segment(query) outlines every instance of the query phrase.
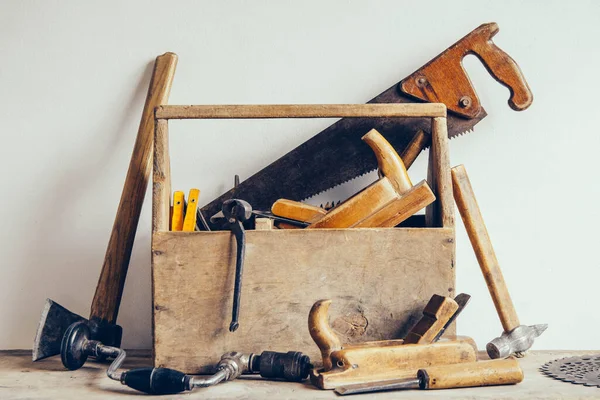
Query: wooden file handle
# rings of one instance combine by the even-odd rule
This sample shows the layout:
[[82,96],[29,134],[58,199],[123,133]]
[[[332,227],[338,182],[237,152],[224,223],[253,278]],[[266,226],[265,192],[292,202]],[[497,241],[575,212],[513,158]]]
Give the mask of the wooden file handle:
[[451,169],[454,198],[466,229],[470,240],[503,327],[505,331],[509,332],[521,324],[520,323],[506,285],[479,207],[466,170],[462,164]]
[[432,366],[418,371],[418,376],[420,383],[422,389],[442,389],[514,384],[521,382],[524,376],[517,360],[513,358],[504,359],[453,364],[449,365]]
[[312,222],[327,213],[325,209],[296,201],[285,199],[279,199],[272,205],[271,210],[272,214],[282,217],[304,222]]
[[120,200],[96,290],[91,307],[90,319],[96,319],[111,324],[116,322],[136,231],[152,167],[152,158],[154,131],[154,108],[167,102],[170,92],[177,62],[177,55],[173,53],[166,53],[156,58],[152,76],[138,132]]

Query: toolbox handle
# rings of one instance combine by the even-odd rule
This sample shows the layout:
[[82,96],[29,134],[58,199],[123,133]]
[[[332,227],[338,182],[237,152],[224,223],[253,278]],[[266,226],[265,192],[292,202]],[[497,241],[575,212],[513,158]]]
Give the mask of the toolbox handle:
[[152,221],[153,233],[161,231],[169,231],[169,225],[171,186],[168,123],[169,119],[244,119],[255,118],[259,119],[278,118],[329,118],[362,117],[372,118],[385,117],[401,117],[406,118],[421,117],[432,118],[432,136],[428,172],[428,182],[437,198],[435,202],[426,208],[426,226],[432,227],[454,228],[454,214],[448,145],[446,114],[446,105],[439,103],[393,103],[391,104],[332,104],[310,105],[165,105],[155,108],[155,127],[153,173],[153,214]]

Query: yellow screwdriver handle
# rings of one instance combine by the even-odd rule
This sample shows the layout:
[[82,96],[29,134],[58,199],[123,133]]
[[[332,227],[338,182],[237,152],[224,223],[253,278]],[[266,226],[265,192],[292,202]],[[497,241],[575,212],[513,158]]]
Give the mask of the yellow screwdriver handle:
[[187,206],[182,230],[188,232],[194,232],[196,225],[196,219],[200,189],[191,189],[189,193]]
[[185,204],[184,192],[180,191],[175,191],[173,195],[173,207],[171,225],[171,231],[182,231],[184,222],[184,202]]

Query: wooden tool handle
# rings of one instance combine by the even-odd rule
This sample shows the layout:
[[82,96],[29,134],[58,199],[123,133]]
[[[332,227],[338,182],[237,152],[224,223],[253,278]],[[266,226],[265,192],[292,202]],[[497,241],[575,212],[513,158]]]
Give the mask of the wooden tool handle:
[[182,231],[191,232],[195,231],[196,225],[198,203],[200,194],[200,190],[194,188],[189,190],[188,201],[186,211],[183,224]]
[[96,290],[91,307],[90,319],[97,319],[112,324],[116,321],[136,231],[151,171],[154,130],[154,108],[167,102],[170,92],[177,62],[177,55],[173,53],[166,53],[156,58],[152,76],[137,136],[112,230]]
[[299,221],[306,222],[311,222],[326,214],[328,212],[323,208],[310,205],[299,202],[286,199],[279,199],[271,206],[271,211],[274,215]]
[[451,169],[454,198],[466,229],[473,248],[504,329],[507,333],[521,324],[519,320],[505,282],[480,210],[466,170],[462,164]]
[[411,167],[414,162],[423,149],[430,145],[431,137],[424,132],[423,130],[419,130],[408,145],[401,155],[402,161],[407,171]]
[[309,333],[321,351],[324,371],[328,371],[332,369],[331,353],[342,348],[342,344],[339,338],[332,329],[328,320],[328,311],[331,303],[330,299],[318,300],[312,307],[309,313],[308,322]]
[[495,22],[483,25],[476,29],[477,34],[470,52],[478,57],[494,79],[510,90],[510,97],[508,102],[511,108],[517,111],[521,111],[527,109],[532,103],[533,99],[533,95],[517,63],[505,52],[493,43],[492,38],[498,33],[499,27]]
[[379,170],[384,177],[388,178],[390,182],[399,194],[405,193],[413,187],[412,183],[402,160],[395,150],[385,138],[378,132],[374,128],[362,137],[362,140],[369,145],[374,152],[377,160]]
[[493,43],[492,38],[499,30],[497,23],[488,23],[478,27],[414,73],[402,81],[400,85],[401,90],[405,93],[428,102],[440,102],[446,104],[448,110],[468,118],[476,118],[482,110],[480,101],[462,65],[463,58],[472,53],[479,58],[490,73],[497,81],[508,88],[511,94],[509,104],[514,110],[523,110],[530,106],[533,100],[533,95],[523,75],[518,66],[512,58]]
[[448,365],[434,366],[419,370],[417,375],[420,381],[420,385],[422,389],[442,389],[485,386],[515,384],[521,382],[524,376],[517,360],[513,358],[505,359],[454,364]]

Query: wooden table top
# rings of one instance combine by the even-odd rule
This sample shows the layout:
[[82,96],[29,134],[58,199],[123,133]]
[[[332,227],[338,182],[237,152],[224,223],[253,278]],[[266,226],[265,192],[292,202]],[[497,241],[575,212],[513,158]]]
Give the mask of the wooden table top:
[[[0,351],[0,400],[29,399],[99,399],[110,400],[136,396],[140,393],[106,377],[107,364],[89,361],[78,371],[66,371],[61,364],[60,357],[54,357],[33,363],[31,359],[31,352],[24,350]],[[430,391],[400,391],[380,393],[347,398],[368,399],[436,398],[447,399],[584,399],[600,398],[600,388],[590,387],[562,382],[548,377],[539,372],[538,368],[544,363],[557,358],[596,353],[600,351],[533,351],[520,361],[525,374],[525,380],[519,385]],[[180,395],[161,396],[160,399],[264,399],[268,398],[285,399],[331,399],[342,398],[331,391],[318,390],[307,382],[303,383],[272,382],[253,376],[247,376],[240,379],[208,388],[198,388]],[[123,367],[128,368],[147,366],[151,364],[148,351],[131,351]]]

